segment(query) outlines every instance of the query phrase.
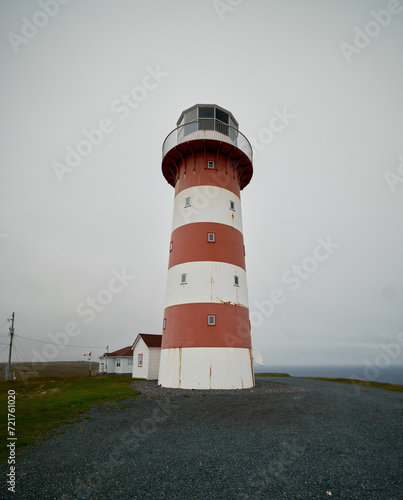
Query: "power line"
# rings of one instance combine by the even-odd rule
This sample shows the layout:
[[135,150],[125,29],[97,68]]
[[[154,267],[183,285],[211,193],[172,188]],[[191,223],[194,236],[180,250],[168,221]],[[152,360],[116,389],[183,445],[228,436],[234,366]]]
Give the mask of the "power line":
[[17,338],[15,338],[15,343],[16,341],[15,348],[16,346],[18,353],[19,351],[21,355],[22,353],[22,358],[26,360],[28,363],[30,362],[24,351]]
[[29,340],[35,342],[43,343],[48,344],[65,347],[77,348],[90,349],[105,349],[104,345],[100,347],[94,346],[78,346],[74,345],[60,344],[44,341],[42,341],[30,338],[24,337],[20,335],[16,335],[16,337],[18,337],[22,339]]
[[19,363],[19,354],[18,349],[17,349],[15,344],[14,344],[13,348],[14,346],[13,354],[14,360],[13,364],[14,363]]
[[9,320],[10,319],[6,319],[6,320],[0,328],[0,331],[4,326]]

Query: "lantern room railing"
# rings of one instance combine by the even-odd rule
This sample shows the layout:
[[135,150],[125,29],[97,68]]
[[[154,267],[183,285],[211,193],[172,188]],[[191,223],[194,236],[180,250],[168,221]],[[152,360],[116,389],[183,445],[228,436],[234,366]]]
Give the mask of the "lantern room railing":
[[181,125],[172,131],[166,138],[162,147],[162,154],[163,158],[172,149],[179,144],[192,140],[198,140],[209,139],[226,142],[235,146],[243,152],[249,159],[252,163],[253,158],[253,154],[251,145],[246,137],[234,127],[219,121],[211,119],[209,120],[205,119],[194,121]]

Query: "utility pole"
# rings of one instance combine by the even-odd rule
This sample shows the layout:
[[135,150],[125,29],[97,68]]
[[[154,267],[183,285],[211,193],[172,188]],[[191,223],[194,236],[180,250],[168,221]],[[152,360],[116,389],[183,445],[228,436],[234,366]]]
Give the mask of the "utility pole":
[[11,366],[12,344],[13,340],[14,330],[14,319],[15,313],[13,312],[11,320],[12,322],[10,329],[9,327],[10,337],[9,357],[8,364],[8,375],[7,379],[12,381]]

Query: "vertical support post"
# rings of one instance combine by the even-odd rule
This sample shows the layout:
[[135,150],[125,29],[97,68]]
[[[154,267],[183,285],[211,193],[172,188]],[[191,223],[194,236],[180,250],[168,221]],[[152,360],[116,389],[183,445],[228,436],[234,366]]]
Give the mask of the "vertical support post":
[[14,331],[14,321],[15,313],[13,312],[11,320],[12,322],[10,329],[9,327],[10,337],[9,357],[8,362],[8,374],[7,378],[8,380],[12,380],[11,365],[12,346]]

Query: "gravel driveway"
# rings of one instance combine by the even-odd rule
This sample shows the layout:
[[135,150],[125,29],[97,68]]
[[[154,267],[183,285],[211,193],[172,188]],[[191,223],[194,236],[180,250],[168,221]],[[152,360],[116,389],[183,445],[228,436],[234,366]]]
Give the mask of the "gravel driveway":
[[[155,382],[137,382],[133,385],[143,393],[139,397],[111,406],[105,405],[92,411],[89,418],[75,423],[48,441],[31,448],[27,455],[18,458],[16,473],[16,493],[2,496],[18,499],[185,499],[329,499],[403,499],[403,394],[376,389],[312,380],[281,378],[258,378],[255,389],[240,391],[199,391],[160,389]],[[2,465],[3,492],[8,493],[5,486],[7,467]]]

